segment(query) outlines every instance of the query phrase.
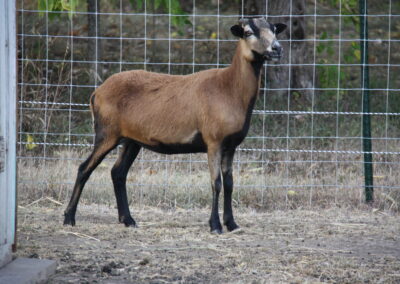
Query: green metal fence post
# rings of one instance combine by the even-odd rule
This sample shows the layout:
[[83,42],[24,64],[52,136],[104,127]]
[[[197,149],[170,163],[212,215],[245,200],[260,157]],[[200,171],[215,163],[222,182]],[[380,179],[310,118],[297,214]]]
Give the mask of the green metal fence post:
[[366,202],[373,202],[373,170],[371,138],[371,118],[370,113],[369,86],[369,77],[368,54],[368,20],[367,16],[368,14],[367,7],[368,3],[367,0],[359,0],[360,21],[361,59],[361,70],[362,78],[361,83],[363,102],[363,129],[362,127],[363,135],[364,166],[365,188],[365,194]]

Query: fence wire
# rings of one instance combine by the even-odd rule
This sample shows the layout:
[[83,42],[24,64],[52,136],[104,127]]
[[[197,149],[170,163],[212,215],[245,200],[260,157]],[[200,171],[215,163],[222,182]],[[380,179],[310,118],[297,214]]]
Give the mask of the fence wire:
[[[78,166],[90,153],[94,139],[88,101],[90,94],[108,77],[116,72],[137,69],[174,74],[188,74],[211,68],[224,68],[230,64],[237,41],[230,33],[230,26],[246,13],[249,1],[202,0],[183,1],[169,0],[165,6],[155,4],[161,1],[126,1],[78,1],[76,11],[49,10],[38,8],[38,0],[20,0],[18,11],[19,118],[18,141],[19,180],[20,195],[29,199],[49,195],[63,201],[69,197]],[[234,198],[235,204],[263,208],[292,207],[304,205],[342,203],[345,199],[361,204],[363,199],[362,96],[358,5],[352,0],[309,0],[305,1],[287,0],[288,8],[280,11],[267,1],[252,1],[264,4],[260,17],[266,14],[270,22],[285,22],[291,29],[278,37],[285,50],[284,58],[280,62],[264,64],[260,93],[253,114],[251,127],[247,138],[237,150],[234,163],[235,189]],[[369,1],[369,58],[372,136],[372,148],[376,194],[390,209],[398,206],[396,198],[400,196],[400,2],[392,0]],[[206,155],[198,154],[167,156],[142,150],[130,172],[127,183],[130,201],[141,206],[163,204],[167,206],[197,207],[208,203],[210,195]],[[94,173],[85,190],[84,199],[90,202],[113,202],[113,191],[109,171],[118,152],[117,148],[105,160]],[[95,3],[95,11],[88,11],[86,3]],[[303,10],[298,11],[299,2]]]

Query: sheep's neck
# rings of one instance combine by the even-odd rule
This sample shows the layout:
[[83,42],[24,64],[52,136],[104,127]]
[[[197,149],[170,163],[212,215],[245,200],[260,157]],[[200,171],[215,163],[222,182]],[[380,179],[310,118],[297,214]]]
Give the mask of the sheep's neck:
[[261,69],[263,65],[264,61],[261,56],[254,53],[246,48],[244,41],[240,40],[237,47],[235,54],[233,58],[232,63],[226,70],[227,79],[230,83],[231,90],[232,94],[236,99],[241,99],[243,106],[246,110],[250,103],[255,101],[254,100],[258,94],[260,83],[260,79]]

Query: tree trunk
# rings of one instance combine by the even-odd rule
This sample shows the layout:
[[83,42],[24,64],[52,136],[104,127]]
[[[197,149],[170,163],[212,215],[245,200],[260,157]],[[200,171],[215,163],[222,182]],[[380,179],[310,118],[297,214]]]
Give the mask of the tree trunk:
[[[305,0],[282,0],[278,1],[258,0],[244,0],[243,10],[243,16],[260,15],[272,16],[267,20],[272,23],[285,23],[288,27],[283,33],[278,36],[284,49],[284,55],[278,64],[289,64],[289,56],[291,64],[302,64],[311,62],[310,58],[313,53],[308,51],[312,49],[307,42],[301,41],[281,41],[290,39],[295,40],[301,40],[306,38],[306,25],[304,16],[305,10]],[[276,66],[267,75],[267,87],[271,89],[281,89],[289,86],[291,93],[295,92],[300,96],[299,100],[305,102],[304,100],[311,101],[312,90],[296,90],[299,88],[311,88],[313,85],[313,69],[308,66],[290,66],[290,73],[288,66]],[[242,14],[242,8],[240,5],[238,14]],[[283,94],[288,92],[285,90],[280,92]],[[292,13],[292,19],[288,16]],[[290,74],[290,86],[289,83],[289,72]],[[289,6],[292,2],[292,8]]]
[[88,41],[88,60],[94,63],[90,63],[90,85],[98,85],[102,79],[102,65],[96,62],[101,59],[102,48],[101,47],[101,40],[97,38],[100,31],[100,15],[95,13],[100,13],[100,0],[87,0],[88,22],[88,37],[90,38]]

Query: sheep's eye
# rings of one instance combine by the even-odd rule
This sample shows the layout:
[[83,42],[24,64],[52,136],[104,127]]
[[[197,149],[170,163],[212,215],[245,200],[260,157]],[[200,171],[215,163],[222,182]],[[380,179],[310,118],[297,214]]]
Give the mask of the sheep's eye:
[[249,37],[249,36],[253,35],[253,32],[251,31],[247,31],[244,33],[245,37]]

